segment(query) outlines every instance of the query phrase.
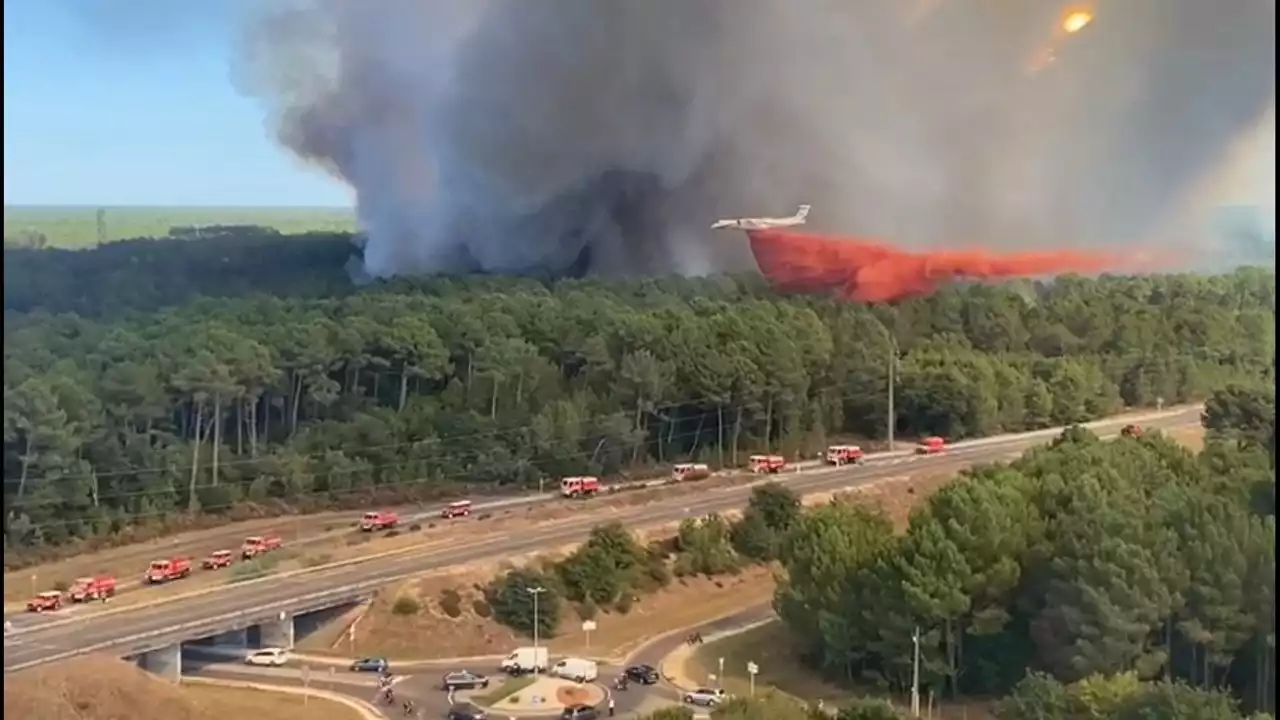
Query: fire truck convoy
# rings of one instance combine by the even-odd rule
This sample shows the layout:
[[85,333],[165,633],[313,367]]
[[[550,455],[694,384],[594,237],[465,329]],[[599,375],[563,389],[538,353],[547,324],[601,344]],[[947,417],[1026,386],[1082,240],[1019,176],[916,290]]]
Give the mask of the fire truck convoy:
[[108,575],[79,578],[68,588],[67,595],[72,601],[77,603],[102,600],[114,596],[116,591],[116,579]]
[[158,584],[184,578],[191,574],[191,559],[187,557],[174,557],[172,558],[152,561],[144,576],[145,581],[152,584]]
[[864,462],[865,458],[865,454],[859,446],[853,445],[834,445],[827,448],[825,456],[825,461],[827,464],[839,466],[851,464],[858,464]]
[[394,528],[399,524],[399,517],[397,513],[390,511],[377,511],[365,513],[361,521],[361,531],[368,532],[386,530]]
[[244,560],[249,560],[282,547],[283,543],[280,537],[276,535],[266,535],[264,536],[253,536],[246,538],[241,548],[241,555]]
[[787,465],[785,458],[779,455],[752,455],[749,459],[749,468],[751,473],[758,474],[776,474],[782,471]]
[[602,490],[599,478],[592,476],[582,476],[580,477],[567,477],[560,480],[561,496],[569,498],[584,498],[593,496]]

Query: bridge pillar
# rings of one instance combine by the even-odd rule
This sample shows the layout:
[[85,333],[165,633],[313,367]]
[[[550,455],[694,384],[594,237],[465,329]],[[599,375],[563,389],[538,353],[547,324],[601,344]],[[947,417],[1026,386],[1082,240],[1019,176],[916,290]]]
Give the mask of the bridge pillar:
[[181,643],[174,644],[141,654],[137,660],[139,667],[146,671],[176,683],[180,682],[182,677],[182,660]]
[[291,650],[294,646],[295,632],[294,619],[292,614],[281,611],[277,619],[260,623],[260,645],[264,648],[277,647]]

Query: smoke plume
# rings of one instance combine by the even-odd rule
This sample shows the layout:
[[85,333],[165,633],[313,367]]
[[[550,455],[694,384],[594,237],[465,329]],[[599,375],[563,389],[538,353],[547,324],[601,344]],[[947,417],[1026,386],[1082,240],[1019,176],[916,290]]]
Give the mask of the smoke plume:
[[1235,139],[1275,103],[1275,0],[1103,0],[1086,9],[1091,22],[1068,33],[1064,6],[1041,0],[281,0],[262,4],[248,26],[240,76],[246,90],[264,101],[284,145],[347,181],[357,194],[367,272],[379,276],[429,272],[694,273],[751,266],[741,234],[713,234],[707,227],[716,218],[786,214],[799,203],[812,203],[815,229],[891,238],[907,246],[1078,247],[1147,241],[1196,246],[1203,231],[1177,221],[1189,194]]

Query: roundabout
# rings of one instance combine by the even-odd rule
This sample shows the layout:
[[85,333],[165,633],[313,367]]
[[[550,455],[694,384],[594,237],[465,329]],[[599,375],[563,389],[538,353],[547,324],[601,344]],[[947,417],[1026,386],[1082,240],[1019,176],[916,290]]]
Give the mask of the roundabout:
[[539,676],[532,683],[482,704],[479,698],[471,697],[468,701],[489,711],[490,715],[507,716],[514,718],[558,717],[566,707],[586,705],[603,709],[609,694],[601,685],[593,683],[580,683],[555,677]]

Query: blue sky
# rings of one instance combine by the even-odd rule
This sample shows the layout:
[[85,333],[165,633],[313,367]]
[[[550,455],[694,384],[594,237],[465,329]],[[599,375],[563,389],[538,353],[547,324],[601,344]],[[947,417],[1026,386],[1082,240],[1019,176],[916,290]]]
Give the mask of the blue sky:
[[236,1],[189,2],[156,0],[4,0],[4,187],[6,204],[191,205],[350,205],[351,195],[343,185],[301,164],[274,144],[266,127],[262,106],[238,93],[232,83],[231,60],[237,29]]

